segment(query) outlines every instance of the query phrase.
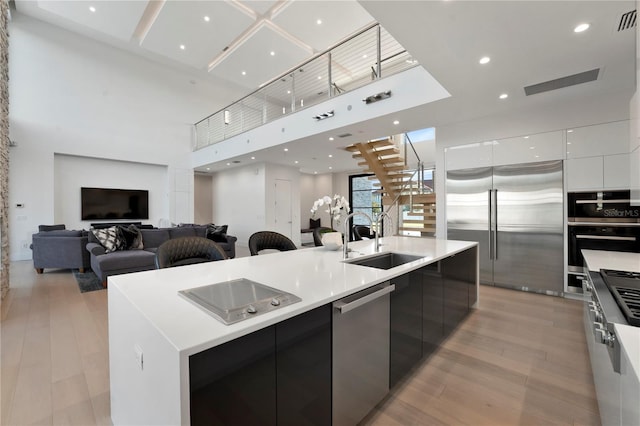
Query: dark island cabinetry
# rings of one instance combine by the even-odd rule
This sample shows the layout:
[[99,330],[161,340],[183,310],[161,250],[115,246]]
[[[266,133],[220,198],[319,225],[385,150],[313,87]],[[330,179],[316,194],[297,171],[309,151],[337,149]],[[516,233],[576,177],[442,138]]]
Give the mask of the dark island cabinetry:
[[189,362],[191,425],[201,425],[257,424],[264,425],[329,425],[331,421],[331,307],[326,305],[277,324],[191,356]]
[[427,357],[436,350],[444,338],[450,334],[466,316],[476,301],[476,248],[472,248],[411,272],[392,279],[390,283],[395,284],[395,291],[391,293],[390,316],[390,365],[389,369],[390,387],[396,385],[422,358]]

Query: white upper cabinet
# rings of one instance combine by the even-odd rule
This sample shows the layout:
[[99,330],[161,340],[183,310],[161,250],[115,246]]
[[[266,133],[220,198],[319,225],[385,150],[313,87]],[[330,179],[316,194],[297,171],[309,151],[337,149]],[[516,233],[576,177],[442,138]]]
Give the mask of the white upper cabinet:
[[565,164],[565,171],[567,175],[567,188],[569,191],[582,190],[594,190],[603,189],[603,160],[602,156],[567,160]]
[[630,158],[629,154],[620,154],[616,155],[604,156],[603,171],[603,189],[630,189]]
[[493,144],[493,165],[503,165],[555,160],[564,159],[564,154],[563,131],[555,131],[504,139],[500,139]]
[[582,127],[567,130],[567,152],[566,159],[621,154],[629,153],[629,121],[614,122]]
[[445,148],[445,154],[446,170],[455,170],[479,167],[485,167],[493,165],[493,147],[494,141],[488,141]]

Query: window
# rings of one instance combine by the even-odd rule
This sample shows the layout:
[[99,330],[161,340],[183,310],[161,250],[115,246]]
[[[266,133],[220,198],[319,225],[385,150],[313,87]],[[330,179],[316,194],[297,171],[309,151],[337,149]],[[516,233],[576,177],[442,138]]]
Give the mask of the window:
[[[368,179],[374,174],[363,174],[359,175],[353,175],[349,177],[349,201],[352,212],[361,212],[366,214],[374,220],[376,215],[381,212],[381,196],[378,188],[373,186],[379,182],[374,179]],[[362,225],[369,226],[367,219],[359,215],[352,217],[350,225],[350,237],[352,237],[352,229],[354,225]]]

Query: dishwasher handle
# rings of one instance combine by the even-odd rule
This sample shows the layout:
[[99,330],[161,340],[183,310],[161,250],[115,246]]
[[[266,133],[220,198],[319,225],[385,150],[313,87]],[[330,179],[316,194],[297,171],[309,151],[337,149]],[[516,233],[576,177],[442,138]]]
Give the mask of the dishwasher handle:
[[342,315],[343,314],[355,309],[368,303],[385,295],[390,293],[395,290],[395,284],[391,284],[384,287],[379,290],[347,303],[340,301],[334,303],[334,307],[338,309]]

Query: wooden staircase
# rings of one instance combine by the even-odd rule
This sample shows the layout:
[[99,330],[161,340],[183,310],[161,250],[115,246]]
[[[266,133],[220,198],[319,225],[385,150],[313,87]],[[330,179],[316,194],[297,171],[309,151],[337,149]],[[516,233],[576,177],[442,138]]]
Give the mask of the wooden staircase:
[[398,203],[401,207],[399,213],[408,218],[403,218],[398,232],[407,231],[419,232],[423,236],[435,234],[436,209],[434,193],[421,194],[416,186],[415,181],[411,187],[408,183],[413,174],[408,170],[399,150],[391,138],[353,144],[344,149],[353,153],[352,157],[359,160],[358,166],[364,167],[364,171],[375,174],[369,179],[378,180],[383,206],[391,206],[398,197]]

